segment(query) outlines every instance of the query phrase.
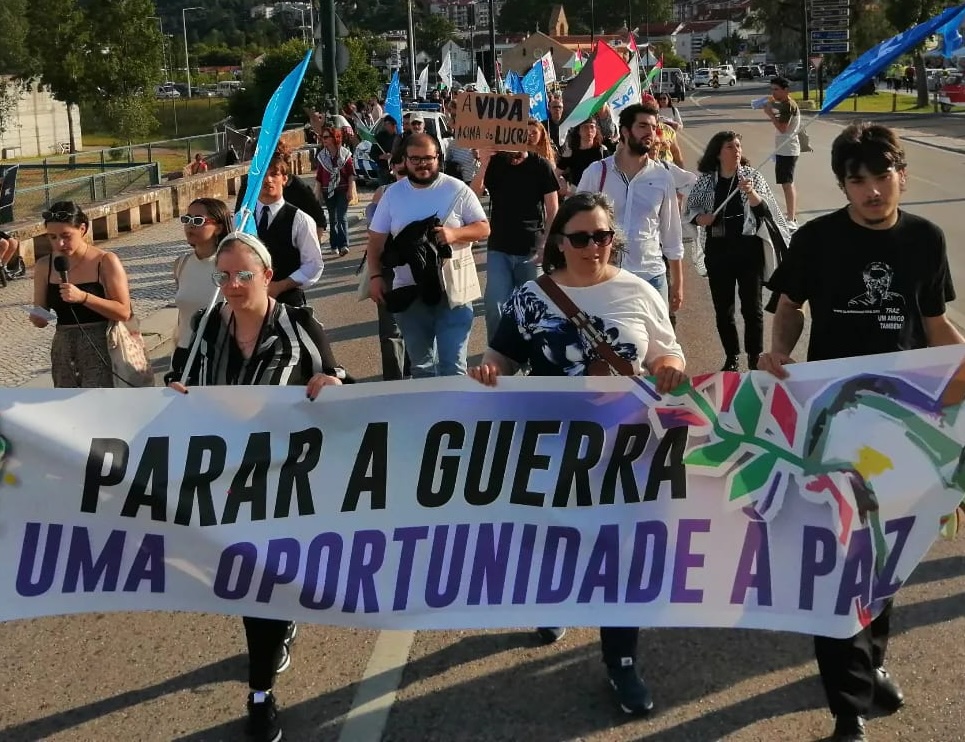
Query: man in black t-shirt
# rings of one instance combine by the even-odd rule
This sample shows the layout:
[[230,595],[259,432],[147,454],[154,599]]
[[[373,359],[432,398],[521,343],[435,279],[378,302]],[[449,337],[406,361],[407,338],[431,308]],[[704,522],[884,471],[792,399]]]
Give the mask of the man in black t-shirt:
[[398,134],[398,124],[392,116],[386,115],[382,120],[381,128],[375,136],[375,142],[370,151],[370,157],[376,161],[379,173],[380,185],[387,185],[395,181],[390,166],[390,159],[395,148],[401,140]]
[[[758,367],[784,379],[804,325],[803,304],[809,303],[812,320],[808,361],[869,355],[965,342],[964,338],[945,316],[946,302],[955,299],[942,230],[926,220],[900,210],[898,204],[906,182],[906,157],[894,132],[882,125],[856,124],[844,129],[832,146],[832,169],[848,201],[847,207],[816,219],[801,227],[792,238],[788,254],[770,281],[771,288],[780,295],[774,319],[771,351],[760,356]],[[892,605],[890,600],[878,617],[854,637],[843,639],[815,636],[815,653],[830,709],[836,720],[833,739],[839,742],[865,740],[864,721],[874,707],[890,714],[903,705],[903,693],[883,668]]]
[[537,266],[541,261],[546,232],[558,209],[558,183],[552,165],[544,158],[534,153],[522,152],[493,152],[483,151],[479,153],[480,167],[470,186],[480,197],[487,189],[490,195],[490,217],[491,233],[488,240],[486,289],[485,296],[487,338],[491,340],[498,324],[502,306],[507,301],[513,290],[537,277]]

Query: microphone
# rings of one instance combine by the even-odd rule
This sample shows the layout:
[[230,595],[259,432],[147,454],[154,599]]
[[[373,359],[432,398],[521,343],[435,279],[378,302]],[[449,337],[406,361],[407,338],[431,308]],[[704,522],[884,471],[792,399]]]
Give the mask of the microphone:
[[53,258],[53,267],[58,273],[62,283],[66,284],[69,283],[68,277],[69,265],[69,261],[67,257],[63,255],[59,255]]

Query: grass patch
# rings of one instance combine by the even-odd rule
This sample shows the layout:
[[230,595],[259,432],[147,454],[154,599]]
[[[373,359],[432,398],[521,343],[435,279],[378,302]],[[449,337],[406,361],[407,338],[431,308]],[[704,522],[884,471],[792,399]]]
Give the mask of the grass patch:
[[[832,112],[885,113],[934,113],[934,104],[931,100],[926,107],[917,107],[917,96],[900,94],[896,96],[892,92],[883,91],[874,95],[853,97],[843,100]],[[802,99],[802,92],[792,92],[791,97],[799,103]],[[812,91],[810,98],[817,105],[817,93]],[[952,112],[958,112],[965,111],[963,107],[953,107]]]

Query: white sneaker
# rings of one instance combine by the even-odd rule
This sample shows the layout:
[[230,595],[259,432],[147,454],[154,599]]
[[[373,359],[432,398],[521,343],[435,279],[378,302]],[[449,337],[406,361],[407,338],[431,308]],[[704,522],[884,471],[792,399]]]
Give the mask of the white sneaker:
[[787,219],[786,222],[790,232],[794,232],[798,230],[799,226],[796,220]]

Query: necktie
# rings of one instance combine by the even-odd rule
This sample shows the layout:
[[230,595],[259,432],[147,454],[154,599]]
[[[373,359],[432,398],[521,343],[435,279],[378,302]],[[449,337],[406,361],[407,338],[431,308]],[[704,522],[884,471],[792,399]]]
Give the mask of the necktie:
[[269,225],[270,209],[266,206],[261,206],[261,214],[258,223],[257,230],[259,239],[264,241],[268,230]]

